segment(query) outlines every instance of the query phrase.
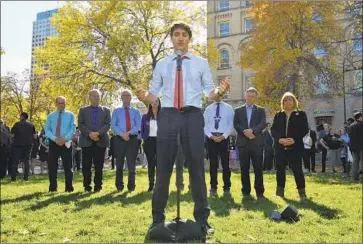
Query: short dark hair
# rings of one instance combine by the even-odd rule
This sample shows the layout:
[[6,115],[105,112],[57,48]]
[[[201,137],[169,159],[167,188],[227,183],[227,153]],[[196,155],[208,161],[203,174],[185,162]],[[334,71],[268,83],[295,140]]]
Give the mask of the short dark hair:
[[170,36],[172,37],[175,30],[180,28],[181,29],[185,30],[188,34],[190,39],[192,37],[192,33],[191,29],[189,25],[183,22],[175,22],[171,27],[170,32]]
[[354,115],[355,120],[357,120],[361,117],[363,116],[362,112],[356,112]]
[[25,120],[27,120],[29,116],[28,117],[28,113],[24,112],[22,112],[21,115]]
[[354,119],[353,118],[349,118],[348,117],[347,122],[352,123],[354,122]]

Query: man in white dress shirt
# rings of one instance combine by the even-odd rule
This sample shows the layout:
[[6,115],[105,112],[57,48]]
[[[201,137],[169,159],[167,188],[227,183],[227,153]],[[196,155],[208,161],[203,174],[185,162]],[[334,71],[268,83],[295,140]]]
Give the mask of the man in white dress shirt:
[[218,96],[222,97],[229,88],[230,82],[228,78],[222,81],[220,86],[215,88],[208,62],[202,58],[191,54],[188,50],[188,45],[192,36],[191,28],[186,23],[175,23],[171,28],[170,33],[175,53],[157,62],[150,85],[149,91],[139,88],[136,94],[138,98],[146,104],[149,104],[156,99],[160,91],[162,91],[162,108],[159,114],[158,120],[157,143],[157,172],[156,183],[152,198],[152,208],[153,222],[150,228],[165,221],[165,208],[167,204],[170,180],[177,151],[177,138],[178,124],[180,127],[180,132],[181,142],[188,165],[191,181],[192,196],[195,203],[194,212],[194,217],[196,221],[200,223],[203,230],[208,233],[214,231],[207,222],[210,212],[207,200],[207,193],[205,181],[204,164],[204,119],[201,111],[202,105],[202,93],[204,92],[206,96],[213,100]]
[[204,129],[205,134],[208,138],[207,141],[209,154],[210,164],[210,182],[211,186],[210,193],[211,196],[217,194],[218,176],[217,177],[219,162],[219,157],[221,160],[224,186],[223,188],[225,197],[230,195],[231,180],[230,182],[231,172],[229,166],[229,137],[233,128],[233,124],[234,112],[232,106],[222,101],[220,97],[218,97],[213,104],[209,105],[206,109],[204,113],[205,126]]

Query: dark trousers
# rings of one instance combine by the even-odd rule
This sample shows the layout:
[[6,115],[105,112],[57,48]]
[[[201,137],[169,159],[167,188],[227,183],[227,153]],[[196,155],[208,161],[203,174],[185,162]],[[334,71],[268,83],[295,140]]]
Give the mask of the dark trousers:
[[204,117],[200,110],[196,110],[188,112],[179,112],[173,108],[162,108],[158,116],[157,149],[157,154],[156,183],[152,198],[152,213],[154,222],[161,222],[165,221],[165,208],[167,204],[170,180],[177,152],[177,140],[178,124],[180,124],[180,139],[184,154],[188,163],[188,167],[191,181],[191,191],[194,202],[194,216],[195,220],[203,224],[207,221],[210,211],[207,201],[207,193],[205,181],[204,162]]
[[144,140],[144,144],[143,145],[147,160],[148,164],[148,172],[149,186],[152,187],[154,186],[155,182],[155,171],[157,162],[156,153],[156,137],[149,137],[148,139]]
[[229,190],[231,186],[231,180],[230,182],[231,172],[229,166],[229,152],[228,145],[229,147],[228,139],[223,140],[222,142],[218,143],[208,138],[208,142],[207,140],[208,145],[210,164],[210,175],[211,179],[210,184],[212,189],[217,189],[218,182],[217,178],[218,178],[217,174],[218,172],[219,162],[219,158],[220,156],[222,166],[223,178],[224,185],[223,189],[225,190]]
[[[310,171],[310,170],[314,171],[315,169],[315,151],[312,149],[304,149],[303,157],[304,167],[306,169]],[[311,164],[311,169],[310,167]]]
[[24,179],[27,179],[29,175],[29,160],[31,149],[31,145],[27,146],[15,146],[14,145],[12,158],[13,162],[12,163],[11,178],[14,179],[16,178],[18,167],[20,160],[24,163],[23,173],[24,175]]
[[81,157],[82,151],[80,150],[76,150],[75,154],[74,155],[74,165],[77,169],[77,171],[80,171],[81,167]]
[[49,187],[49,191],[57,191],[57,181],[58,161],[59,157],[61,157],[64,170],[65,174],[65,191],[73,191],[73,181],[72,158],[72,148],[67,148],[64,144],[63,146],[59,146],[54,142],[50,140],[49,143],[48,166],[48,171],[50,184]]
[[124,141],[120,136],[116,136],[113,141],[113,148],[114,152],[113,154],[116,158],[116,180],[115,185],[118,190],[122,190],[124,188],[123,175],[123,171],[125,156],[126,156],[128,171],[128,190],[134,190],[136,185],[135,184],[136,167],[135,163],[137,155],[138,145],[138,141],[136,136],[130,137],[129,141]]
[[325,147],[321,147],[322,155],[322,172],[325,172],[326,170],[326,163],[327,153],[327,149]]
[[6,175],[8,164],[9,152],[9,147],[5,145],[2,145],[0,148],[0,179],[4,178]]
[[274,165],[274,156],[273,151],[265,151],[264,154],[263,165],[263,169],[266,170],[272,170],[272,169]]
[[289,161],[289,163],[294,175],[295,180],[297,187],[297,189],[304,189],[305,187],[305,182],[304,175],[302,170],[301,155],[303,153],[293,150],[283,150],[285,151],[281,151],[277,152],[276,157],[276,168],[277,166],[276,172],[277,186],[283,188],[285,188],[286,176],[286,167]]
[[104,165],[105,152],[106,148],[97,146],[94,142],[93,145],[89,147],[82,147],[82,160],[83,158],[82,167],[82,171],[84,179],[83,180],[83,185],[84,189],[89,191],[92,189],[91,186],[91,179],[92,175],[91,168],[92,170],[92,165],[93,163],[95,169],[94,184],[94,189],[97,190],[101,190],[102,188],[103,169]]
[[264,193],[263,174],[263,146],[253,146],[248,144],[244,147],[239,147],[239,154],[241,173],[242,191],[243,195],[248,195],[251,191],[251,185],[249,172],[250,168],[250,162],[252,159],[253,170],[254,168],[255,180],[254,187],[257,195],[260,195]]

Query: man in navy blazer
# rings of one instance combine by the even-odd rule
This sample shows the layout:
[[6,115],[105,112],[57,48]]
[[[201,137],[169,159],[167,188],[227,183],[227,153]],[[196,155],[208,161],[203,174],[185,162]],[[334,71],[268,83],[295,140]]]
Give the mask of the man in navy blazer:
[[263,156],[264,138],[262,132],[266,125],[266,117],[264,108],[258,106],[254,104],[257,97],[257,89],[251,87],[246,90],[245,94],[246,104],[236,109],[234,117],[234,127],[238,133],[237,140],[237,145],[239,152],[240,165],[241,169],[242,192],[243,196],[250,196],[251,186],[249,174],[250,166],[250,160],[252,160],[253,167],[255,175],[255,185],[254,185],[256,192],[258,198],[263,198],[264,191],[263,178]]

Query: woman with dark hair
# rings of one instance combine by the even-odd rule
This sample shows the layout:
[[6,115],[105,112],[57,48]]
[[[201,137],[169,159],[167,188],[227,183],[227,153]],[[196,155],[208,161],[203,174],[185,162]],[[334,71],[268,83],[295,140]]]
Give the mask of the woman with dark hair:
[[148,106],[148,112],[142,116],[141,127],[141,136],[144,141],[143,145],[147,160],[148,164],[148,171],[149,185],[148,192],[152,191],[154,187],[155,181],[155,176],[156,162],[157,164],[156,157],[156,148],[157,124],[157,117],[161,108],[160,98],[158,99]]
[[275,141],[274,145],[275,149],[276,169],[277,188],[276,193],[277,196],[284,197],[284,191],[286,179],[286,165],[290,164],[294,176],[300,198],[301,201],[306,198],[304,175],[302,169],[302,157],[304,150],[303,138],[308,132],[308,125],[306,113],[298,109],[298,102],[295,96],[291,92],[286,92],[281,99],[281,111],[275,114],[274,120],[271,129],[272,137],[273,135]]

